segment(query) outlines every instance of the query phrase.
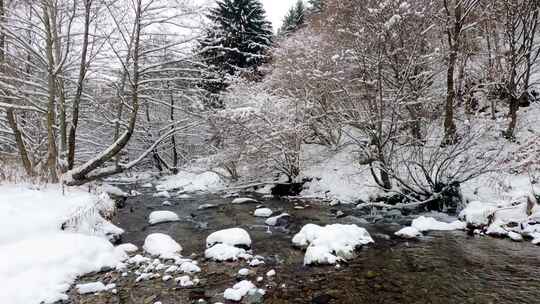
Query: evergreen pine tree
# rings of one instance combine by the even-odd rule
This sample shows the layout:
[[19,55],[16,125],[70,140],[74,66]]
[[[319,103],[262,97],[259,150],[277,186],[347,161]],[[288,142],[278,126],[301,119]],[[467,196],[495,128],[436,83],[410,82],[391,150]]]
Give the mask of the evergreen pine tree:
[[240,69],[256,68],[266,61],[267,57],[266,55],[268,50],[271,45],[273,35],[270,23],[266,20],[265,13],[263,6],[259,0],[217,0],[217,7],[211,9],[207,17],[213,22],[213,26],[208,30],[205,38],[200,41],[200,52],[202,57],[205,62],[217,68],[219,71],[234,74]]
[[279,30],[280,34],[287,34],[293,32],[299,28],[299,27],[305,23],[305,14],[306,12],[304,4],[302,0],[298,0],[296,4],[290,8],[288,12],[284,18],[282,26]]

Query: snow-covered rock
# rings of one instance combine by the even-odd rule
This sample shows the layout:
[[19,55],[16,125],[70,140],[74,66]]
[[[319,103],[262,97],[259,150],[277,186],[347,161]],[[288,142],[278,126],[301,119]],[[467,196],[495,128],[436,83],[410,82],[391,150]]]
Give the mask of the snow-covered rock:
[[464,230],[466,227],[466,223],[461,221],[454,221],[450,223],[442,222],[430,217],[421,216],[412,221],[411,227],[415,227],[418,231],[423,232],[433,230],[447,231],[458,230]]
[[242,276],[246,276],[249,275],[249,269],[245,268],[243,268],[238,271],[238,275]]
[[168,235],[160,233],[154,233],[147,236],[144,243],[143,248],[146,252],[153,256],[157,256],[161,258],[168,259],[174,259],[182,251],[182,247]]
[[197,207],[199,208],[196,209],[200,210],[204,210],[218,207],[217,205],[213,204],[206,203],[208,204],[203,204]]
[[159,191],[161,192],[154,193],[153,196],[154,197],[166,198],[170,198],[171,196],[169,192],[167,191]]
[[522,235],[518,233],[510,231],[509,233],[508,231],[508,237],[512,240],[516,242],[522,242],[524,240]]
[[394,233],[396,236],[407,239],[411,239],[420,237],[422,234],[419,230],[413,227],[406,227]]
[[282,214],[272,217],[269,218],[265,221],[266,225],[270,226],[274,226],[278,225],[279,220],[283,218],[290,217],[290,215],[286,213],[282,213]]
[[255,199],[251,198],[236,198],[230,203],[234,204],[238,204],[253,203],[257,203],[259,202]]
[[242,255],[246,254],[246,250],[225,244],[217,244],[205,250],[205,257],[217,261],[235,261],[239,259]]
[[350,225],[334,224],[323,227],[313,224],[307,224],[293,237],[292,241],[294,245],[302,247],[307,247],[304,259],[304,265],[315,264],[334,264],[339,260],[352,258],[355,249],[359,247],[373,242],[373,240],[366,230],[355,225]]
[[272,269],[270,270],[266,273],[267,278],[268,277],[272,277],[276,275],[276,271],[274,269]]
[[251,239],[248,232],[246,230],[239,228],[232,228],[228,229],[217,231],[209,235],[206,240],[206,244],[207,248],[211,247],[216,244],[223,244],[231,246],[251,248]]
[[178,221],[180,220],[179,216],[175,213],[171,211],[154,211],[150,213],[149,218],[149,224],[152,225],[165,222],[171,222]]
[[270,217],[272,215],[273,211],[271,209],[267,208],[259,208],[254,211],[254,216],[259,217]]
[[247,295],[250,290],[256,290],[257,288],[252,282],[245,280],[241,281],[236,284],[231,288],[226,289],[224,293],[224,298],[227,300],[235,301],[239,301],[246,295]]
[[181,271],[185,273],[197,273],[201,271],[201,268],[194,263],[192,262],[185,262],[181,264],[179,268],[180,270]]
[[76,286],[77,292],[80,294],[85,294],[94,293],[111,290],[117,287],[116,286],[115,284],[110,284],[106,285],[101,282],[89,282],[91,283],[77,284]]
[[126,244],[121,244],[117,246],[116,247],[117,250],[122,250],[123,252],[130,253],[136,252],[138,249],[138,247],[130,243],[124,243]]
[[187,275],[176,278],[175,281],[182,287],[190,287],[194,285],[194,283],[188,275]]

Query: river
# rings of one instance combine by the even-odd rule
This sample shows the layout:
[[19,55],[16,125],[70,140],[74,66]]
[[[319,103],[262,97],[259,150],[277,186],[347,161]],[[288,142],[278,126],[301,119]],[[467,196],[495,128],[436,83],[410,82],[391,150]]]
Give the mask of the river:
[[[277,276],[256,284],[267,291],[264,299],[246,299],[244,303],[353,303],[357,304],[390,303],[472,303],[476,304],[501,303],[540,303],[540,248],[527,242],[518,243],[489,237],[471,236],[462,231],[446,232],[430,232],[420,240],[408,241],[395,238],[392,234],[411,221],[411,217],[384,217],[373,223],[363,224],[357,211],[347,206],[330,207],[315,202],[272,199],[263,201],[264,205],[277,213],[286,212],[293,216],[287,227],[268,228],[263,219],[254,217],[252,213],[257,204],[231,205],[231,199],[209,194],[196,195],[188,199],[171,198],[172,206],[162,206],[163,198],[152,197],[155,190],[137,187],[142,194],[128,199],[124,208],[120,209],[114,223],[126,230],[121,240],[141,247],[146,236],[153,232],[167,233],[183,246],[183,255],[197,259],[203,271],[199,276],[201,283],[194,288],[180,288],[172,282],[164,282],[160,279],[135,283],[133,276],[121,277],[115,272],[92,274],[79,280],[83,282],[100,279],[115,282],[118,287],[118,294],[107,293],[97,296],[79,296],[71,292],[70,303],[152,303],[160,301],[164,304],[177,303],[197,303],[197,299],[204,299],[208,303],[223,302],[222,292],[236,282],[238,270],[247,266],[243,262],[217,263],[204,260],[205,239],[212,231],[241,226],[251,234],[254,254],[265,257],[265,264],[254,269],[248,278],[254,282],[258,276],[263,276],[270,269],[276,269]],[[291,238],[306,223],[326,224],[333,223],[356,223],[367,229],[375,240],[375,244],[362,248],[354,259],[338,268],[331,266],[303,267],[303,252],[292,247]],[[172,210],[181,217],[181,221],[148,226],[147,215],[154,210]],[[197,210],[200,204],[216,204],[216,208]]]

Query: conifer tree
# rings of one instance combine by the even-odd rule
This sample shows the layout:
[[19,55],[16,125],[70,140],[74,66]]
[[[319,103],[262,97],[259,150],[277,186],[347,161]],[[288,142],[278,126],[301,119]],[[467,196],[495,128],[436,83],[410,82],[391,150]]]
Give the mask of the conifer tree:
[[282,26],[279,30],[280,34],[288,34],[297,30],[301,26],[305,23],[305,18],[306,10],[304,4],[302,0],[298,0],[296,4],[290,8],[287,14],[284,18]]
[[213,23],[212,27],[208,30],[205,38],[200,41],[200,53],[204,61],[208,64],[225,73],[234,74],[240,70],[251,69],[255,69],[266,61],[268,50],[272,43],[272,30],[271,25],[266,19],[265,12],[263,6],[259,0],[218,0],[216,8],[212,8],[207,16]]

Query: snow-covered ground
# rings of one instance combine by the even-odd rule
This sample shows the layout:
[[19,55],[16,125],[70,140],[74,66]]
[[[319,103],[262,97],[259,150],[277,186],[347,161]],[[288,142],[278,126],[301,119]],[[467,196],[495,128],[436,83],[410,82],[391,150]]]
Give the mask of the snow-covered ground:
[[220,190],[224,188],[225,184],[218,174],[211,172],[198,173],[199,174],[186,171],[182,171],[175,175],[166,177],[159,181],[158,185],[156,187],[157,190],[161,191],[180,190],[188,193],[202,191],[208,191],[210,192]]
[[[122,231],[102,218],[99,213],[113,212],[114,202],[105,194],[94,194],[83,188],[67,188],[63,191],[59,185],[44,185],[39,188],[29,185],[8,185],[0,185],[0,222],[3,226],[0,230],[0,303],[19,304],[50,303],[67,298],[65,293],[76,278],[86,273],[99,270],[103,267],[113,267],[128,256],[122,249],[116,249],[107,239]],[[67,222],[65,231],[60,228]]]

